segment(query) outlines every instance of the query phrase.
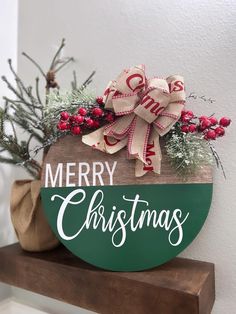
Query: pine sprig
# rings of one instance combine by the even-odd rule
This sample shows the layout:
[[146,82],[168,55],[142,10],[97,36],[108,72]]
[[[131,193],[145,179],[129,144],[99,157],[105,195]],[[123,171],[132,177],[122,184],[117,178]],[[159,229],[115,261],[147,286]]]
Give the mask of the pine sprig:
[[181,132],[178,122],[174,128],[170,131],[166,137],[166,150],[167,154],[170,159],[172,165],[176,170],[179,175],[186,177],[195,174],[198,169],[206,165],[211,165],[213,162],[213,157],[210,149],[206,141],[202,137],[197,134],[188,133],[188,134]]
[[61,93],[60,94],[56,92],[51,93],[48,97],[48,106],[44,110],[44,116],[43,123],[48,126],[52,125],[56,125],[60,117],[60,113],[63,111],[66,111],[71,114],[78,110],[78,107],[83,107],[89,109],[93,107],[96,102],[96,98],[92,92],[85,90],[72,90],[71,92]]

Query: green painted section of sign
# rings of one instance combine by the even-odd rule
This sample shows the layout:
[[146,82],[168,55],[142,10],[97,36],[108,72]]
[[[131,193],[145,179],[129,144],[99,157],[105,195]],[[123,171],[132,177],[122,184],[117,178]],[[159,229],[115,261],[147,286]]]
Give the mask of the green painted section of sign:
[[198,234],[205,221],[209,211],[212,197],[212,184],[179,184],[111,186],[42,188],[41,195],[46,216],[53,230],[59,239],[69,250],[82,259],[89,263],[102,268],[115,271],[136,271],[151,268],[162,264],[176,256],[186,248]]

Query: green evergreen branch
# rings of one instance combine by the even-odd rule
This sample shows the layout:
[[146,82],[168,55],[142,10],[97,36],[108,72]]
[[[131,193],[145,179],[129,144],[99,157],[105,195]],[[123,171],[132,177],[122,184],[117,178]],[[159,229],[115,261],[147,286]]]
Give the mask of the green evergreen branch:
[[15,70],[14,70],[12,66],[12,62],[11,59],[8,59],[8,61],[9,67],[13,75],[14,75],[15,79],[16,82],[22,97],[23,99],[23,91],[27,95],[32,103],[33,104],[37,102],[35,98],[33,97],[32,92],[32,88],[28,87],[28,88],[25,86],[23,82],[17,74]]
[[8,120],[10,122],[11,126],[14,136],[16,143],[17,141],[17,135],[15,127],[12,119],[9,117]]
[[19,93],[7,79],[5,76],[2,76],[3,83],[4,82],[5,82],[9,90],[13,92],[17,98],[27,105],[30,106],[31,104],[20,94]]
[[9,143],[7,145],[6,140],[4,143],[0,143],[4,145],[5,149],[10,155],[13,158],[9,158],[1,156],[0,157],[0,162],[14,165],[19,166],[19,165],[25,167],[28,172],[35,178],[38,178],[41,170],[41,167],[38,162],[31,158],[30,157],[28,153],[27,148],[24,144],[19,145],[18,143],[13,140],[12,141],[10,136],[8,136]]
[[14,159],[2,157],[0,155],[0,163],[4,163],[11,164],[15,165],[17,163]]
[[[14,69],[10,58],[8,61],[11,73],[12,73],[17,86],[12,85],[5,76],[1,78],[15,97],[4,97],[5,103],[4,108],[0,108],[0,162],[16,165],[23,167],[35,178],[39,178],[41,171],[41,165],[34,159],[40,149],[44,149],[44,154],[48,152],[49,147],[62,135],[56,130],[54,123],[62,110],[65,107],[71,110],[75,110],[79,103],[85,106],[89,106],[94,101],[94,97],[87,97],[83,91],[91,82],[95,72],[93,72],[78,89],[76,75],[74,72],[74,82],[71,88],[78,93],[69,97],[71,102],[64,103],[60,109],[58,106],[60,101],[56,103],[56,107],[49,102],[51,91],[57,87],[57,93],[51,93],[56,97],[60,98],[59,90],[59,86],[56,80],[55,74],[65,67],[70,62],[74,61],[73,57],[59,59],[60,54],[65,45],[65,40],[63,39],[53,58],[47,74],[38,63],[25,52],[21,53],[35,66],[46,81],[46,86],[45,90],[46,98],[41,97],[39,85],[40,80],[38,76],[35,80],[35,87],[33,91],[32,86],[28,86],[23,82]],[[26,141],[19,141],[17,135],[16,125],[29,135]],[[12,131],[12,135],[7,133],[7,129],[4,124],[9,121]],[[30,145],[33,138],[36,139],[39,144],[31,150]],[[9,153],[9,157],[5,157],[5,153]]]
[[[6,100],[11,104],[10,107],[11,108],[14,110],[14,114],[12,116],[8,114],[5,115],[5,118],[10,118],[17,124],[21,126],[24,126],[24,122],[25,120],[29,120],[30,121],[32,126],[40,130],[42,129],[37,127],[38,123],[38,122],[35,118],[34,120],[34,115],[39,119],[38,115],[34,114],[32,117],[32,114],[22,107],[21,103],[17,103],[17,104],[12,100],[8,98],[4,97],[5,101]],[[15,116],[19,119],[17,119],[13,116]]]
[[211,152],[208,146],[206,141],[197,134],[188,133],[190,134],[182,133],[177,123],[171,131],[165,136],[166,142],[166,150],[167,154],[170,159],[172,165],[180,175],[186,177],[194,174],[197,170],[203,166],[208,164],[212,164],[213,161]]
[[33,134],[31,134],[27,142],[26,149],[28,152],[31,150],[29,149],[31,140],[34,138]]

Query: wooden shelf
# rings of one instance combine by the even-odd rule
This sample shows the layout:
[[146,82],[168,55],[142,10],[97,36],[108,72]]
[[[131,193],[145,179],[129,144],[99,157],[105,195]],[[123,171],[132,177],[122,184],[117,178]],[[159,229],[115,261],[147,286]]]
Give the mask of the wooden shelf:
[[214,265],[210,263],[180,258],[176,258],[162,266],[151,270],[140,272],[112,272],[101,270],[89,265],[73,255],[62,246],[50,252],[38,253],[29,253],[22,250],[18,244],[0,248],[0,281],[15,286],[28,290],[103,314],[176,314],[207,314],[211,312],[215,297],[214,274]]

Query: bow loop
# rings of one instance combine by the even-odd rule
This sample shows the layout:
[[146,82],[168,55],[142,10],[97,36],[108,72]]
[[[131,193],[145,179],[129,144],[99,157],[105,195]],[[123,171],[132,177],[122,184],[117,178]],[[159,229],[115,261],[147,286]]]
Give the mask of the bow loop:
[[161,164],[161,152],[159,142],[159,136],[162,136],[168,132],[179,118],[183,109],[185,101],[185,94],[184,81],[182,76],[176,75],[171,76],[165,79],[155,77],[148,80],[145,75],[145,68],[142,64],[122,71],[116,80],[109,82],[103,97],[105,108],[113,110],[117,118],[114,122],[90,134],[83,136],[82,142],[102,151],[112,154],[127,146],[129,159],[136,159],[136,163],[135,176],[143,176],[147,171],[153,171],[160,174]]
[[[129,159],[136,159],[138,158],[141,162],[145,164],[146,162],[146,149],[150,131],[150,125],[144,120],[137,116],[135,116],[132,122],[130,131],[128,135],[128,146],[127,144],[128,150],[128,155]],[[139,145],[141,141],[142,145]],[[142,130],[141,132],[139,131]]]
[[138,93],[131,93],[133,94],[126,95],[122,95],[114,96],[112,99],[112,103],[113,107],[112,107],[114,111],[117,116],[125,115],[130,113],[133,112],[139,100],[139,98]]
[[170,102],[185,102],[186,98],[185,92],[184,81],[183,77],[179,75],[175,75],[168,77],[166,80],[169,86],[169,89],[171,97]]
[[132,93],[136,93],[142,91],[144,88],[146,84],[145,68],[142,64],[138,66],[132,67],[133,68],[123,70],[116,80],[116,88],[120,93],[124,95]]
[[151,123],[157,119],[157,118],[169,103],[169,95],[170,97],[169,88],[167,83],[168,82],[162,79],[154,78],[150,80],[149,80],[145,94],[141,97],[139,105],[135,108],[134,112],[140,117],[145,120],[149,123]]
[[166,80],[168,84],[169,87],[170,97],[169,103],[165,109],[157,119],[154,123],[154,125],[158,133],[162,136],[169,132],[173,125],[177,122],[181,115],[181,113],[184,107],[186,97],[185,95],[185,91],[184,80],[182,76],[176,75],[175,75],[168,77]]

